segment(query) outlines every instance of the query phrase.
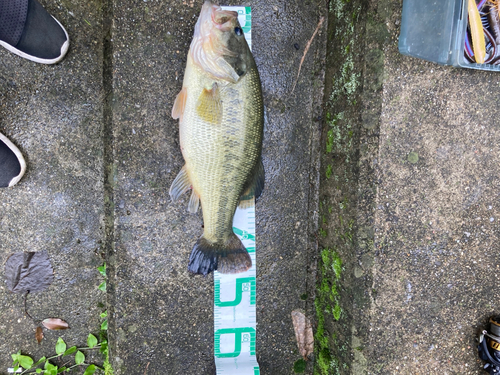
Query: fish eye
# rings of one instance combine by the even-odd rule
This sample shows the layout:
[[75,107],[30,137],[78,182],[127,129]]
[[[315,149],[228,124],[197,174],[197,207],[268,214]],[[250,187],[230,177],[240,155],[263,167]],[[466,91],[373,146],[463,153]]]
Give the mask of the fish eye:
[[243,35],[243,30],[239,27],[235,27],[234,31],[237,36],[239,36]]

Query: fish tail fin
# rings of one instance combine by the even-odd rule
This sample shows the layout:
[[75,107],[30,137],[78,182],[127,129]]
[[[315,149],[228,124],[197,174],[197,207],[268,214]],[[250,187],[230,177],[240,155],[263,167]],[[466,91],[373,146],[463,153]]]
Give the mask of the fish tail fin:
[[252,266],[252,261],[246,249],[237,236],[233,233],[231,237],[223,244],[216,243],[212,243],[202,236],[196,243],[191,253],[188,266],[189,271],[196,274],[206,275],[212,271],[217,270],[221,273],[231,274],[245,272]]

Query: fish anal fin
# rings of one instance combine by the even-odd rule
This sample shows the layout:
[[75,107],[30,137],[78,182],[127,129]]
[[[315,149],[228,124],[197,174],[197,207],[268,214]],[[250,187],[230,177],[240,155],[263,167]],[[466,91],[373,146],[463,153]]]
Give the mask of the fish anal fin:
[[182,118],[186,104],[187,96],[187,88],[185,87],[184,86],[177,96],[174,103],[172,110],[172,118],[177,119],[182,119]]
[[189,271],[196,274],[206,275],[212,271],[217,270],[221,273],[230,274],[245,272],[252,266],[252,261],[247,251],[242,243],[237,236],[233,233],[225,243],[221,244],[211,242],[202,236],[196,243],[191,253],[188,266]]
[[188,211],[191,213],[195,213],[198,211],[200,199],[199,200],[199,195],[196,193],[194,189],[193,188],[191,195],[188,206]]
[[222,116],[223,108],[220,93],[217,83],[213,83],[212,88],[208,89],[204,88],[198,99],[196,106],[196,111],[200,118],[209,123],[214,124],[220,124],[222,120]]
[[184,165],[173,182],[169,190],[170,198],[171,196],[172,201],[175,201],[191,187],[191,183],[189,177],[187,173],[186,165]]
[[255,199],[259,198],[264,188],[265,174],[262,159],[260,159],[255,168],[253,173],[250,177],[246,185],[243,193],[240,198],[239,207],[244,209],[252,206],[254,202],[253,198],[255,197]]

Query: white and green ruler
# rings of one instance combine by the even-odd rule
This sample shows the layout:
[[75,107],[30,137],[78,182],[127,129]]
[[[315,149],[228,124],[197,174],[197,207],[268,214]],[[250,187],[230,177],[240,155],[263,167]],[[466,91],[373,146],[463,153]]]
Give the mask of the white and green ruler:
[[[214,351],[217,375],[261,375],[256,357],[256,283],[255,230],[255,205],[245,209],[237,208],[233,221],[233,230],[241,240],[248,251],[252,260],[252,266],[247,272],[236,274],[222,274],[216,271],[214,273]],[[251,7],[230,7],[222,6],[223,9],[238,11],[238,18],[248,43],[251,49]]]
[[233,222],[233,230],[242,241],[249,253],[252,260],[252,266],[247,272],[236,274],[222,274],[216,271],[214,273],[214,352],[217,371],[217,375],[260,375],[259,368],[256,358],[256,286],[255,231],[255,206],[247,209],[237,208]]

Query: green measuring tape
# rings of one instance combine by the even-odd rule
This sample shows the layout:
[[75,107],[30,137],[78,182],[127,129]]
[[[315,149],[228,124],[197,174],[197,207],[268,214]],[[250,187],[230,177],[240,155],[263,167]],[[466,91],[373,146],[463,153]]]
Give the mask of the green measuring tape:
[[255,233],[255,206],[245,209],[237,208],[233,222],[233,230],[242,241],[249,253],[252,260],[252,266],[248,271],[238,274],[222,274],[216,271],[214,273],[214,352],[217,371],[217,375],[225,374],[252,375],[260,375],[259,366],[256,359],[256,288]]
[[[237,208],[233,221],[233,229],[235,233],[241,240],[248,251],[252,260],[252,266],[248,271],[238,274],[222,274],[216,271],[214,273],[214,351],[217,375],[261,375],[256,357],[256,277],[255,236],[255,205],[251,207],[244,209]],[[248,44],[251,50],[251,7],[222,6],[223,9],[238,12],[238,19]]]

